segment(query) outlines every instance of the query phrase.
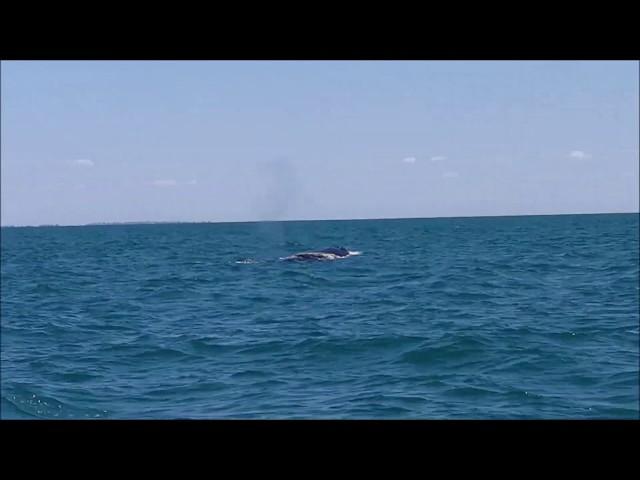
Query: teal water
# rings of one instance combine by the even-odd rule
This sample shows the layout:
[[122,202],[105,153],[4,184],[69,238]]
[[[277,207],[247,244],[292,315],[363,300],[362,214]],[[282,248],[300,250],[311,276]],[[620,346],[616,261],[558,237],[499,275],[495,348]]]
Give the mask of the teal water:
[[[2,228],[1,357],[2,418],[533,418],[639,418],[639,269],[638,214],[215,224],[179,224],[17,228]],[[293,253],[340,244],[362,255],[326,262],[286,262],[278,259]]]

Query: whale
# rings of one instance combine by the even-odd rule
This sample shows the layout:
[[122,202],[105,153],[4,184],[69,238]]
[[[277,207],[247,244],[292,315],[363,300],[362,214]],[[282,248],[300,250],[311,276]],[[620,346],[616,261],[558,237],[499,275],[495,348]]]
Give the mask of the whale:
[[351,252],[347,249],[343,247],[330,247],[321,250],[297,253],[288,257],[283,258],[283,260],[296,261],[301,261],[334,260],[350,256]]

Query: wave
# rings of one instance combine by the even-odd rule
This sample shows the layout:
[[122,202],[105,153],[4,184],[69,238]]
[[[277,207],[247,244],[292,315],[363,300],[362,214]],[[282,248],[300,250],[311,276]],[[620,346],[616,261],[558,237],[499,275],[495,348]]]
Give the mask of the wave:
[[241,260],[235,261],[236,264],[253,264],[260,263],[259,261],[249,258],[245,259],[243,259]]
[[54,419],[101,419],[109,417],[109,411],[93,408],[87,408],[63,402],[55,398],[43,395],[36,392],[30,388],[21,386],[15,386],[7,391],[3,391],[2,396],[2,403],[11,407],[8,409],[2,408],[2,418],[8,418],[15,417],[19,418],[24,417],[31,418]]

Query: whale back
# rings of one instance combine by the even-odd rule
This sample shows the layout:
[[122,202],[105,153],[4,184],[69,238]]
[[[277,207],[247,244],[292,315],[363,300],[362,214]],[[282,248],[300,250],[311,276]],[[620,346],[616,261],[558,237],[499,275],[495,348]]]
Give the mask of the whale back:
[[333,254],[341,257],[349,255],[349,251],[343,247],[332,247],[324,249],[320,252]]

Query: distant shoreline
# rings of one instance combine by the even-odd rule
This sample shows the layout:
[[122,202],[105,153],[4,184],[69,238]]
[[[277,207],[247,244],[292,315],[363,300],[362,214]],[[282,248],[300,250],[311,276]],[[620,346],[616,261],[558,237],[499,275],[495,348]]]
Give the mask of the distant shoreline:
[[604,215],[629,215],[633,214],[638,215],[639,211],[633,212],[606,212],[584,213],[563,213],[541,214],[527,214],[493,215],[459,216],[423,217],[393,217],[371,218],[327,219],[298,219],[276,220],[248,220],[226,221],[141,221],[115,222],[95,222],[83,224],[52,224],[30,225],[1,225],[0,228],[34,228],[57,227],[77,227],[100,226],[120,226],[143,225],[161,225],[184,224],[234,224],[267,223],[315,222],[358,221],[387,221],[410,220],[451,219],[494,218],[533,217],[565,216]]

